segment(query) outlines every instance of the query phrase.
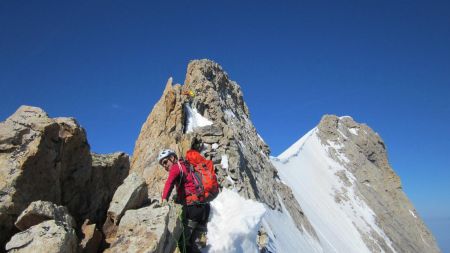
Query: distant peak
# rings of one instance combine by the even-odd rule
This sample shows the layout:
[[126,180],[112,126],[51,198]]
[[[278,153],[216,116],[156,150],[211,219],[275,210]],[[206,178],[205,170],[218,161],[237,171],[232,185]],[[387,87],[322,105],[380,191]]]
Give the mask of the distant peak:
[[343,128],[349,129],[352,128],[360,128],[362,124],[360,124],[354,121],[354,119],[350,116],[339,116],[341,117],[334,115],[324,115],[318,125],[319,130],[322,132],[330,134],[336,133],[338,129]]

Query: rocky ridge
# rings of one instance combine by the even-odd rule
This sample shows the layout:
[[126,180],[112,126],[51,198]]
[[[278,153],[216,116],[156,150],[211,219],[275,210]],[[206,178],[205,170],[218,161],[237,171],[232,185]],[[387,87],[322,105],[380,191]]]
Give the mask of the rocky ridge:
[[[269,208],[281,210],[281,200],[294,220],[298,229],[302,231],[306,229],[308,233],[314,236],[315,232],[304,217],[300,206],[292,196],[290,189],[280,182],[276,171],[269,158],[270,151],[267,145],[258,134],[250,119],[249,111],[244,101],[242,92],[238,84],[230,79],[225,71],[217,63],[207,60],[194,60],[189,63],[184,85],[177,84],[173,85],[172,77],[168,80],[166,87],[161,98],[155,106],[143,126],[135,146],[134,154],[131,161],[131,170],[145,178],[149,187],[148,191],[150,198],[159,198],[167,176],[155,159],[160,151],[165,148],[171,148],[183,157],[187,150],[193,147],[201,151],[206,157],[214,162],[217,176],[222,187],[235,188],[242,196],[256,200],[266,204]],[[212,123],[209,125],[193,127],[188,125],[196,123],[194,117],[204,117]]]
[[[10,252],[122,252],[129,250],[136,252],[174,252],[176,239],[181,234],[181,225],[179,220],[180,206],[172,204],[161,207],[158,203],[167,174],[155,161],[160,150],[171,147],[181,156],[192,147],[198,149],[209,159],[213,160],[221,186],[236,189],[240,195],[264,203],[268,208],[281,212],[286,212],[302,235],[320,242],[316,231],[295,197],[291,188],[282,182],[270,158],[270,149],[257,132],[250,119],[249,110],[244,101],[241,89],[218,64],[208,60],[194,60],[189,63],[184,84],[173,84],[173,79],[169,78],[162,96],[143,125],[135,146],[130,166],[128,155],[121,153],[105,155],[91,153],[84,129],[72,118],[51,118],[40,108],[23,106],[4,122],[0,122],[0,247]],[[332,158],[348,168],[357,180],[355,187],[360,197],[365,199],[378,218],[377,222],[389,237],[397,252],[439,252],[433,238],[402,191],[400,181],[389,165],[383,140],[368,127],[357,123],[348,117],[325,116],[317,127],[317,134]],[[270,242],[263,226],[260,232],[260,250],[267,251],[265,244]],[[380,251],[371,240],[365,242],[374,253]],[[347,181],[346,174],[338,174],[342,181]],[[382,240],[375,239],[377,245],[383,245]],[[390,252],[390,248],[381,246],[383,251]],[[204,118],[206,122],[197,122],[199,118]],[[407,228],[416,226],[416,232]]]

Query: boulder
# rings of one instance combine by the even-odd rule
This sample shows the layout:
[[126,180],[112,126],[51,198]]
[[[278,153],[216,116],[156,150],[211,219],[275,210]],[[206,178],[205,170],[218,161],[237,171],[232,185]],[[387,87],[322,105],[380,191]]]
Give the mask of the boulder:
[[31,227],[26,230],[14,235],[6,245],[6,251],[13,253],[34,253],[38,252],[55,253],[73,253],[77,252],[77,239],[75,231],[73,228],[67,227],[54,220],[48,220]]
[[107,214],[107,218],[103,227],[103,230],[108,242],[109,238],[113,237],[117,229],[117,225],[119,224],[120,220],[125,212],[130,209],[134,209],[142,206],[147,200],[147,186],[144,179],[140,176],[135,173],[132,173],[126,178],[121,186],[120,185],[114,195],[109,207]]
[[27,229],[32,226],[36,225],[44,221],[49,220],[55,220],[55,221],[63,224],[68,227],[75,228],[76,226],[76,222],[68,212],[67,208],[63,206],[58,206],[50,202],[46,201],[35,201],[30,204],[20,215],[15,223],[15,225],[18,229],[22,231]]
[[47,201],[68,207],[70,213],[77,217],[84,210],[87,202],[87,195],[85,191],[90,174],[91,158],[85,132],[73,118],[61,118],[51,119],[42,109],[28,106],[21,106],[16,112],[5,121],[0,123],[0,229],[0,245],[2,249],[13,232],[14,222],[18,216],[31,202],[39,200]]
[[109,249],[106,250],[105,253],[138,252],[153,252],[168,253],[174,251],[179,237],[182,230],[181,222],[177,218],[181,210],[181,206],[172,204],[167,206],[155,208],[154,206],[150,206],[135,210],[128,210],[123,217],[118,228],[117,234]]
[[69,212],[79,225],[88,217],[94,223],[103,224],[108,206],[113,194],[128,173],[129,167],[129,161],[128,156],[122,153],[103,155],[91,154],[85,131],[73,118],[51,118],[40,108],[28,106],[21,106],[17,111],[3,122],[0,122],[0,248],[4,248],[5,244],[14,232],[14,223],[21,212],[27,208],[32,202],[40,200],[52,202],[57,205],[66,206]]

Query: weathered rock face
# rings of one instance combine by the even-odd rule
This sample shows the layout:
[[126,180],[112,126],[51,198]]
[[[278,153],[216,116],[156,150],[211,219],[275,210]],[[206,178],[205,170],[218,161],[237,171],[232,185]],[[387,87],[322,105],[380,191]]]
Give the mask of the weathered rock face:
[[84,219],[88,219],[100,226],[105,222],[107,210],[115,192],[128,175],[130,166],[129,163],[129,156],[121,151],[113,154],[99,154],[91,153],[92,157],[92,172],[89,182],[89,187],[88,191],[90,195],[90,200],[88,209],[86,213],[83,217]]
[[[292,196],[291,190],[279,181],[276,171],[268,157],[270,150],[258,134],[249,118],[249,111],[244,102],[241,89],[235,82],[230,80],[228,76],[218,64],[208,60],[195,60],[189,63],[184,86],[177,84],[173,86],[171,77],[160,100],[155,106],[143,126],[135,147],[131,163],[131,170],[143,176],[149,186],[149,197],[159,199],[167,175],[156,160],[158,153],[165,148],[170,148],[174,150],[180,155],[184,156],[185,152],[192,147],[200,149],[207,158],[213,160],[220,185],[224,187],[236,188],[241,195],[263,202],[273,209],[281,209],[280,201],[283,201],[300,230],[307,229],[313,235],[315,234],[307,220],[303,216],[300,206]],[[200,128],[195,120],[201,117],[206,117],[213,125],[203,124]]]
[[49,220],[43,222],[13,236],[6,246],[6,250],[9,252],[32,253],[38,252],[59,253],[73,253],[77,252],[77,237],[73,228],[66,227],[53,220]]
[[[331,157],[336,161],[340,163],[351,172],[356,180],[353,184],[353,188],[360,198],[365,200],[375,214],[377,224],[391,240],[395,250],[399,252],[440,252],[432,235],[418,215],[415,209],[402,190],[400,180],[389,164],[385,144],[378,134],[364,124],[358,124],[350,117],[338,117],[331,115],[325,115],[319,124],[317,134],[324,145],[331,146],[328,150]],[[338,176],[344,181],[349,181],[345,173]],[[377,238],[377,244],[383,246],[382,238]],[[383,247],[384,252],[392,252],[388,247]],[[370,248],[373,243],[367,240],[366,244]]]
[[[88,217],[94,222],[102,222],[112,195],[115,190],[128,173],[128,157],[123,154],[115,154],[102,157],[94,154],[94,165],[92,165],[92,158],[84,129],[72,118],[59,118],[51,119],[42,109],[28,106],[21,106],[13,115],[0,124],[0,245],[3,249],[5,244],[14,231],[13,223],[18,216],[31,202],[39,200],[51,202],[58,205],[66,206],[79,225]],[[106,161],[103,166],[98,164],[98,160]],[[98,180],[108,178],[109,182]]]
[[[42,200],[50,201],[57,204],[63,204],[75,211],[84,204],[81,193],[89,176],[86,172],[90,166],[89,146],[86,140],[84,130],[76,123],[74,119],[66,118],[50,119],[44,111],[34,107],[22,106],[0,126],[2,151],[0,155],[1,185],[0,207],[2,246],[9,235],[13,222],[20,212],[26,208],[31,201]],[[76,196],[68,196],[71,192]]]
[[178,205],[171,205],[158,208],[154,208],[154,206],[150,206],[135,210],[127,210],[121,221],[116,236],[113,241],[110,248],[105,251],[109,253],[118,252],[156,252],[165,253],[173,252],[176,246],[177,239],[181,232],[181,224],[177,218],[177,216],[181,211],[181,207]]
[[159,151],[164,148],[171,148],[175,150],[180,151],[177,143],[181,141],[182,136],[184,119],[181,101],[181,87],[178,85],[172,86],[172,79],[170,78],[167,84],[161,99],[155,106],[144,125],[137,140],[131,162],[132,171],[137,173],[145,179],[149,188],[149,198],[155,198],[159,197],[163,186],[166,173],[163,169],[159,168],[158,164],[155,160]]
[[46,220],[54,220],[60,223],[62,223],[67,227],[72,228],[76,228],[76,222],[68,212],[67,208],[62,206],[58,206],[50,202],[46,201],[35,201],[30,204],[20,215],[15,223],[15,226],[22,231],[27,229],[32,226],[36,225]]

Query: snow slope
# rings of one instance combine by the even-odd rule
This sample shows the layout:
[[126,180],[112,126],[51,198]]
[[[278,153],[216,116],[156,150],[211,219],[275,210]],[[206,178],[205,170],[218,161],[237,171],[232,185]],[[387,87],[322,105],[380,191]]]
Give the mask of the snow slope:
[[265,231],[267,232],[269,239],[266,249],[270,252],[299,252],[318,253],[324,252],[322,247],[318,241],[312,236],[307,233],[303,233],[297,229],[294,221],[286,209],[283,204],[281,212],[276,210],[272,210],[268,208],[262,221],[262,225]]
[[251,252],[258,253],[258,247],[256,243],[257,234],[260,226],[261,219],[266,210],[264,205],[253,200],[245,199],[236,192],[232,190],[224,188],[215,200],[211,202],[211,215],[208,224],[208,245],[204,252],[219,252],[223,253],[228,252],[244,253]]
[[[356,195],[353,185],[355,178],[344,166],[332,159],[328,153],[328,149],[333,148],[339,152],[340,145],[336,143],[329,143],[323,146],[317,134],[318,129],[314,128],[284,152],[276,158],[272,158],[272,162],[278,170],[281,180],[291,188],[297,201],[301,206],[306,216],[312,225],[318,236],[320,247],[311,243],[309,235],[301,234],[302,239],[292,242],[283,242],[285,243],[297,244],[303,240],[303,245],[307,252],[353,252],[357,253],[377,251],[384,252],[374,238],[381,237],[393,253],[395,251],[389,239],[376,223],[374,213],[366,203]],[[271,239],[273,245],[283,243],[273,235]],[[339,159],[346,161],[343,153]],[[366,245],[370,241],[370,248]],[[276,252],[285,252],[277,249]],[[288,226],[283,226],[286,230]],[[284,231],[292,233],[292,231]]]

